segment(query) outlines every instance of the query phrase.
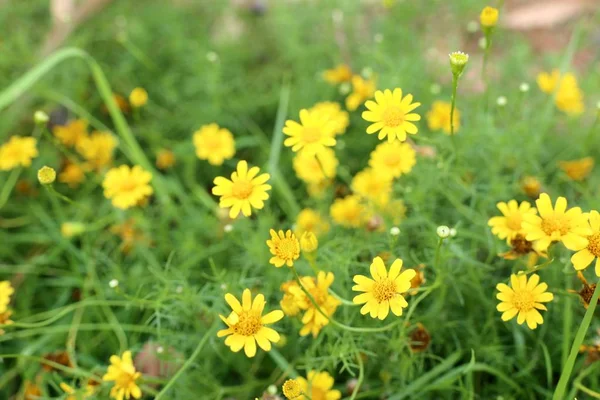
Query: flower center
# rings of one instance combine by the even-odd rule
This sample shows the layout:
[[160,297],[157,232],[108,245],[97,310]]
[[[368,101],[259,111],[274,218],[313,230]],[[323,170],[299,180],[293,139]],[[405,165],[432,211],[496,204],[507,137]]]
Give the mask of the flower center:
[[542,230],[548,235],[551,236],[558,232],[559,236],[566,235],[569,231],[570,226],[568,221],[563,217],[553,216],[555,217],[551,217],[543,219],[541,225]]
[[137,187],[137,183],[135,180],[129,179],[123,182],[120,187],[120,191],[124,192],[128,192],[132,191]]
[[321,139],[322,133],[321,135],[321,131],[319,128],[309,127],[305,127],[303,130],[303,140],[307,143],[313,143],[317,142]]
[[600,232],[597,232],[590,236],[588,236],[588,241],[589,241],[587,249],[596,257],[600,257]]
[[253,189],[253,185],[249,181],[241,180],[243,181],[239,181],[235,182],[232,188],[232,192],[233,196],[239,199],[247,199],[252,193]]
[[261,320],[261,315],[255,311],[249,310],[251,311],[244,311],[238,316],[239,320],[237,324],[231,326],[231,329],[237,334],[244,336],[252,336],[256,334],[262,327]]
[[507,216],[506,223],[507,227],[512,230],[517,231],[521,230],[522,222],[522,218],[520,214],[519,213],[515,213],[508,217]]
[[399,163],[400,159],[398,155],[393,153],[389,153],[384,159],[384,163],[388,166],[391,167],[395,166]]
[[400,125],[404,122],[405,113],[401,111],[398,107],[389,107],[383,112],[382,119],[385,125],[389,127],[396,127]]
[[385,301],[389,301],[395,295],[397,291],[396,283],[394,281],[387,279],[383,279],[379,281],[376,281],[373,287],[373,295],[379,304]]
[[533,243],[527,240],[520,234],[511,240],[511,245],[513,249],[514,252],[518,254],[526,254],[530,253],[533,249]]
[[513,297],[512,302],[515,308],[516,308],[520,311],[526,312],[534,308],[534,304],[535,302],[533,294],[527,290],[523,290],[515,293]]
[[291,238],[286,238],[280,240],[275,246],[275,251],[278,257],[284,260],[292,260],[298,255],[298,251],[297,242]]
[[220,148],[221,146],[221,139],[217,136],[214,136],[206,138],[205,143],[205,147],[212,150],[216,150]]
[[115,382],[115,386],[118,387],[124,388],[128,388],[130,385],[135,384],[135,375],[122,370]]

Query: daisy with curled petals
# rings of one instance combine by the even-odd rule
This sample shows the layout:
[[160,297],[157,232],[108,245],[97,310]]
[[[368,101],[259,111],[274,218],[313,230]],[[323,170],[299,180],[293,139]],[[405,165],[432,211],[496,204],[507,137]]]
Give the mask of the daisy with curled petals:
[[141,398],[142,394],[141,390],[135,381],[141,377],[141,373],[136,371],[135,367],[132,360],[132,355],[131,351],[125,351],[121,357],[114,355],[110,357],[111,365],[108,367],[107,372],[102,378],[103,381],[114,381],[115,383],[110,392],[110,397],[119,400],[134,398],[137,399]]
[[298,259],[300,254],[300,244],[295,234],[289,229],[285,234],[283,230],[276,231],[272,229],[270,231],[271,239],[266,241],[270,251],[273,256],[269,261],[273,265],[278,268],[282,267],[285,263],[289,268],[293,266],[294,261]]
[[539,283],[539,276],[535,273],[528,279],[525,274],[516,275],[512,274],[510,279],[511,283],[510,287],[504,283],[500,283],[495,287],[499,292],[496,297],[501,301],[497,306],[497,310],[503,313],[501,317],[503,321],[507,321],[517,316],[517,323],[521,324],[525,321],[530,329],[535,329],[537,325],[543,323],[543,318],[538,310],[548,310],[542,303],[553,301],[553,294],[546,291],[548,287],[546,283]]
[[576,270],[582,270],[586,268],[595,260],[595,274],[600,277],[600,213],[593,209],[589,214],[589,221],[592,231],[591,235],[587,236],[588,243],[587,246],[576,253],[570,258]]
[[373,123],[365,130],[369,135],[379,131],[378,138],[381,140],[385,138],[390,142],[395,140],[406,141],[407,134],[416,134],[418,130],[417,126],[412,123],[421,120],[420,115],[411,112],[421,104],[417,102],[413,103],[413,97],[410,93],[403,97],[401,88],[397,88],[392,91],[388,89],[375,92],[375,101],[370,100],[365,103],[365,107],[369,110],[362,113],[362,118]]
[[371,318],[378,318],[383,321],[388,315],[390,310],[397,316],[401,316],[404,308],[409,306],[402,294],[408,291],[411,287],[411,281],[416,275],[415,269],[407,269],[401,273],[403,261],[397,258],[393,263],[388,272],[381,257],[376,257],[373,261],[370,267],[370,271],[372,279],[362,275],[358,275],[354,276],[353,280],[357,285],[353,286],[352,290],[355,291],[365,292],[354,297],[353,304],[364,304],[360,311],[363,315],[370,313]]
[[222,321],[227,325],[227,329],[220,330],[217,334],[218,338],[226,336],[225,343],[233,352],[237,352],[244,348],[245,355],[251,358],[255,356],[256,352],[256,344],[265,351],[271,351],[271,342],[276,343],[280,340],[280,335],[274,330],[266,326],[276,322],[283,318],[284,314],[281,310],[275,310],[263,316],[262,314],[266,303],[264,295],[259,294],[252,300],[250,289],[245,289],[242,295],[242,302],[240,303],[236,297],[229,293],[225,294],[225,300],[232,309],[232,311],[227,318],[219,314]]
[[284,134],[291,136],[284,141],[284,145],[288,147],[292,147],[292,151],[296,152],[300,150],[309,154],[317,154],[327,147],[335,146],[336,142],[334,137],[337,126],[335,122],[330,119],[328,114],[317,111],[311,111],[304,109],[299,113],[300,123],[292,120],[287,120],[283,129]]
[[270,177],[269,173],[259,174],[260,170],[257,166],[249,169],[246,161],[242,160],[238,162],[236,171],[231,174],[231,180],[223,177],[216,177],[213,182],[215,185],[212,190],[213,195],[220,196],[219,208],[230,208],[229,215],[232,219],[237,217],[241,211],[244,216],[250,216],[252,208],[261,209],[264,207],[264,201],[269,198],[267,191],[271,189],[270,185],[266,184]]
[[528,241],[539,241],[540,250],[546,250],[552,242],[561,241],[569,250],[578,251],[586,247],[588,244],[587,236],[593,233],[589,226],[587,219],[587,214],[583,213],[580,207],[575,207],[567,210],[567,200],[563,197],[558,197],[553,209],[551,200],[548,194],[542,193],[536,201],[536,204],[539,215],[527,214],[523,215],[523,230]]
[[143,203],[153,192],[152,186],[149,185],[152,178],[151,173],[146,171],[141,167],[137,165],[131,168],[125,164],[118,167],[110,169],[106,174],[102,184],[104,189],[104,196],[112,202],[113,206],[122,209],[127,209]]
[[526,201],[522,201],[520,205],[516,200],[510,200],[508,203],[502,202],[497,203],[497,207],[503,215],[490,218],[488,224],[492,229],[492,233],[502,239],[507,239],[508,243],[518,235],[523,233],[523,229],[522,224],[524,215],[529,214],[536,215],[537,211],[535,208],[532,208],[530,203]]

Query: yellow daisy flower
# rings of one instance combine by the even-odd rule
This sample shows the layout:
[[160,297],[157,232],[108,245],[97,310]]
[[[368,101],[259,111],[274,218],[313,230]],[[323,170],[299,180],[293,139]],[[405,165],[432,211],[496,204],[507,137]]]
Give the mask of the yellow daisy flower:
[[174,154],[171,150],[165,149],[161,149],[158,153],[156,157],[156,165],[158,169],[165,170],[171,168],[176,163],[176,159]]
[[497,207],[503,215],[490,218],[488,224],[492,229],[492,233],[502,239],[506,239],[509,241],[518,235],[523,233],[522,223],[525,214],[530,214],[535,215],[538,211],[534,208],[532,208],[530,203],[526,201],[522,201],[520,205],[516,200],[510,200],[508,203],[502,202],[497,203]]
[[340,64],[332,69],[326,70],[323,74],[323,78],[328,82],[332,84],[337,84],[349,81],[352,77],[352,72],[349,66],[345,64]]
[[37,142],[36,138],[28,137],[12,136],[9,141],[0,146],[0,170],[10,170],[21,166],[26,167],[30,166],[32,159],[38,156],[38,151],[36,147]]
[[273,265],[278,268],[283,266],[284,264],[289,267],[293,266],[294,261],[298,259],[300,254],[300,244],[295,234],[291,230],[287,230],[284,234],[283,230],[276,231],[272,229],[270,231],[271,239],[266,241],[270,251],[273,256],[269,261]]
[[341,391],[333,389],[334,383],[334,379],[326,372],[309,371],[306,379],[302,377],[296,378],[301,392],[307,395],[293,398],[293,400],[303,400],[308,397],[312,400],[339,400],[341,397]]
[[295,233],[297,237],[301,237],[305,232],[313,232],[317,237],[329,231],[330,227],[328,222],[316,211],[310,208],[306,208],[301,211],[296,218],[296,222]]
[[356,285],[352,287],[353,291],[365,292],[354,297],[353,304],[364,304],[360,311],[363,315],[370,313],[371,318],[377,318],[383,321],[388,315],[390,310],[397,316],[401,316],[404,308],[409,306],[402,294],[408,291],[411,287],[411,281],[416,275],[415,269],[407,269],[401,273],[403,261],[400,259],[396,259],[391,266],[389,274],[381,257],[375,257],[370,267],[370,272],[373,279],[367,277],[362,275],[355,275],[353,279]]
[[312,154],[302,151],[296,154],[293,160],[293,167],[298,178],[309,184],[317,184],[322,182],[325,180],[334,178],[336,175],[336,170],[338,166],[338,161],[333,150],[329,148],[324,148],[317,154]]
[[369,100],[365,104],[368,110],[362,113],[362,118],[369,122],[374,122],[365,130],[369,135],[379,131],[378,136],[380,140],[386,138],[390,142],[395,140],[406,141],[407,134],[416,134],[419,130],[413,122],[421,120],[420,114],[410,113],[420,105],[418,102],[412,103],[413,97],[410,93],[403,97],[401,89],[397,88],[392,91],[388,89],[384,91],[377,91],[375,94],[375,101]]
[[571,73],[567,73],[561,78],[555,98],[555,104],[558,109],[570,115],[577,115],[583,113],[585,109],[585,106],[583,100],[583,93],[579,87],[575,76]]
[[75,188],[81,184],[85,179],[85,174],[84,169],[80,165],[69,162],[67,162],[64,166],[58,177],[59,182],[68,184],[67,185],[72,188]]
[[349,116],[348,112],[344,111],[339,103],[327,101],[325,102],[320,102],[314,105],[309,111],[324,114],[333,126],[332,128],[334,135],[341,135],[345,133],[347,128],[349,124]]
[[361,202],[361,198],[356,195],[351,195],[341,199],[339,198],[334,201],[330,208],[330,213],[333,220],[336,223],[343,226],[356,228],[362,226],[366,221],[367,216],[365,207]]
[[587,214],[582,212],[581,208],[575,206],[567,211],[567,200],[563,197],[558,197],[553,209],[551,200],[548,194],[542,193],[536,201],[536,204],[539,215],[529,214],[524,214],[522,227],[528,241],[539,241],[540,250],[545,250],[553,242],[560,241],[570,250],[577,251],[586,247],[588,243],[586,236],[592,234],[587,219]]
[[[293,317],[299,314],[301,310],[299,303],[301,302],[297,299],[295,294],[300,294],[304,295],[298,284],[297,280],[291,280],[281,284],[280,289],[284,294],[283,298],[280,302],[280,306],[285,315]],[[299,291],[295,289],[299,289]]]
[[102,184],[104,189],[104,196],[112,201],[113,206],[122,209],[127,209],[142,203],[153,193],[153,189],[150,183],[152,175],[137,165],[131,168],[125,164],[110,170],[106,174]]
[[488,28],[496,26],[498,19],[499,12],[498,9],[492,7],[486,6],[482,11],[480,15],[480,22],[482,26]]
[[585,179],[591,172],[594,166],[594,159],[591,157],[586,157],[581,159],[569,161],[560,161],[559,166],[567,175],[570,179],[577,181],[581,181]]
[[551,73],[541,72],[538,74],[536,79],[540,90],[546,93],[551,94],[554,92],[560,79],[560,72],[558,69],[554,69]]
[[300,123],[292,120],[287,120],[282,132],[291,137],[285,139],[284,146],[291,147],[294,152],[301,150],[311,155],[321,152],[327,147],[336,146],[335,134],[336,124],[332,122],[327,114],[321,112],[302,109],[299,114],[300,119]]
[[259,294],[252,300],[250,289],[244,289],[242,296],[242,303],[240,303],[236,297],[229,293],[225,294],[225,300],[233,311],[226,317],[219,315],[222,321],[227,325],[227,329],[220,330],[217,334],[218,338],[226,336],[225,343],[233,352],[238,352],[243,348],[247,357],[254,357],[256,353],[256,344],[265,351],[271,351],[271,343],[277,343],[280,339],[280,335],[274,330],[266,326],[282,319],[284,315],[281,310],[275,310],[263,316],[262,314],[266,303],[264,295]]
[[236,218],[241,211],[244,216],[251,216],[252,208],[261,209],[264,207],[264,201],[269,198],[267,191],[271,189],[270,185],[266,184],[270,177],[268,173],[259,174],[260,170],[257,166],[249,169],[246,161],[242,160],[238,162],[236,170],[231,175],[231,180],[223,177],[216,177],[213,182],[215,185],[212,190],[213,194],[220,197],[219,207],[224,208],[230,208],[229,218]]
[[600,277],[600,213],[593,209],[589,214],[589,223],[593,232],[587,236],[588,243],[587,246],[576,253],[570,258],[576,270],[582,270],[586,268],[596,259],[595,270],[596,275]]
[[367,100],[373,97],[376,89],[376,84],[374,79],[364,79],[359,75],[354,75],[352,78],[352,91],[346,99],[346,108],[351,111],[355,111],[359,106]]
[[135,87],[132,91],[129,96],[129,101],[132,107],[137,108],[144,106],[147,103],[148,99],[148,95],[147,91],[143,88],[139,87]]
[[136,383],[136,380],[141,377],[141,373],[136,371],[135,367],[133,364],[131,351],[125,351],[121,357],[114,355],[110,357],[111,364],[108,368],[107,372],[101,379],[106,382],[112,381],[116,382],[110,392],[110,396],[117,400],[129,399],[132,397],[138,400],[142,395],[142,391]]
[[212,165],[222,165],[224,161],[232,158],[235,153],[235,142],[232,133],[227,129],[219,127],[216,123],[202,126],[199,130],[194,133],[193,137],[193,141],[195,148],[197,157],[202,160],[207,160]]
[[[427,114],[427,121],[429,129],[433,131],[443,130],[444,134],[451,135],[451,121],[450,117],[451,111],[451,103],[442,101],[434,101],[431,109]],[[453,117],[454,121],[454,134],[456,134],[460,127],[460,114],[459,110],[455,108]]]
[[530,329],[536,329],[537,325],[543,323],[543,318],[538,310],[548,310],[542,303],[553,301],[553,294],[546,291],[548,287],[546,283],[539,283],[539,276],[533,273],[528,280],[525,274],[518,275],[512,274],[510,279],[511,283],[510,287],[504,283],[500,283],[495,287],[499,292],[496,297],[501,301],[497,306],[497,310],[503,313],[501,317],[503,321],[507,321],[517,316],[517,323],[521,324],[525,321]]
[[354,192],[378,206],[385,206],[389,201],[392,190],[392,184],[391,175],[387,174],[383,174],[372,168],[368,168],[356,174],[352,181],[351,186]]
[[395,141],[393,142],[386,142],[380,143],[370,155],[369,165],[375,172],[388,175],[394,178],[398,178],[402,175],[410,172],[416,163],[416,153],[410,144]]
[[6,280],[4,281],[0,281],[0,313],[7,311],[11,296],[14,292],[14,288],[12,286],[10,281]]
[[113,153],[118,143],[118,141],[114,135],[109,132],[94,132],[88,136],[84,137],[77,143],[76,148],[86,161],[88,167],[97,170],[99,170],[111,164],[113,159]]
[[63,126],[58,125],[53,128],[53,133],[56,138],[63,144],[68,147],[74,147],[83,139],[87,136],[88,121],[79,119],[77,120],[70,121],[67,125]]

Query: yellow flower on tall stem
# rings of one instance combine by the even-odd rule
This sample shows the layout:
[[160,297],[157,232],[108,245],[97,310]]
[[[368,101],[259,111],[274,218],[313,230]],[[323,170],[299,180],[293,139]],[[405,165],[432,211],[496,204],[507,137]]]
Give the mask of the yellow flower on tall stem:
[[408,291],[411,287],[411,281],[416,275],[415,269],[408,269],[401,272],[403,261],[400,259],[396,259],[391,266],[388,272],[381,257],[375,257],[370,267],[370,271],[372,279],[362,275],[354,275],[353,281],[357,284],[352,287],[353,291],[365,292],[354,297],[353,304],[364,304],[360,311],[363,315],[369,313],[372,318],[377,318],[383,321],[388,315],[390,310],[397,316],[401,316],[404,308],[409,306],[402,294]]
[[548,310],[542,303],[553,301],[553,294],[546,291],[548,287],[546,283],[539,283],[539,276],[533,273],[528,280],[525,274],[518,275],[512,274],[510,279],[511,283],[510,287],[504,283],[500,283],[495,287],[499,292],[496,297],[501,301],[497,306],[497,310],[503,313],[501,317],[503,321],[507,321],[517,316],[517,323],[521,324],[525,321],[530,329],[536,329],[537,325],[543,323],[543,318],[538,310]]
[[586,157],[581,159],[569,161],[560,161],[559,166],[566,174],[570,178],[575,181],[583,181],[591,172],[594,166],[594,159],[591,157]]
[[567,211],[567,200],[563,197],[558,197],[554,207],[548,194],[542,193],[536,201],[536,204],[539,215],[529,214],[523,215],[523,222],[522,227],[528,241],[539,241],[540,250],[546,250],[552,242],[560,241],[570,250],[577,251],[586,247],[588,243],[586,236],[592,234],[592,230],[589,227],[586,214],[582,212],[581,208],[575,206]]
[[53,133],[55,137],[59,139],[62,144],[68,147],[74,147],[89,134],[87,132],[88,126],[88,122],[85,120],[79,119],[71,121],[64,126],[58,125],[53,128]]
[[485,28],[490,28],[496,26],[498,19],[499,13],[498,9],[492,7],[486,6],[482,11],[480,15],[480,21],[481,25]]
[[270,185],[266,184],[270,177],[268,173],[259,174],[260,170],[257,166],[249,169],[246,161],[242,160],[238,162],[236,171],[231,174],[231,180],[223,177],[216,177],[213,182],[215,185],[212,190],[212,193],[220,197],[219,207],[224,208],[230,208],[229,214],[230,218],[236,218],[241,211],[244,216],[251,216],[252,208],[261,209],[264,207],[264,201],[269,198],[267,191],[271,189]]
[[523,233],[522,223],[525,214],[537,215],[537,210],[531,206],[530,202],[524,201],[519,204],[516,200],[510,200],[508,203],[502,202],[497,203],[497,207],[501,212],[503,216],[497,216],[489,219],[488,224],[492,229],[492,233],[501,239],[507,239],[509,242],[518,235]]
[[136,382],[141,377],[141,373],[136,371],[135,367],[133,364],[131,351],[125,351],[121,357],[114,355],[110,357],[111,364],[108,368],[107,372],[101,379],[106,382],[115,381],[114,385],[110,392],[110,395],[113,399],[120,400],[133,398],[138,399],[142,397],[142,392]]
[[370,155],[369,164],[376,173],[390,176],[394,178],[398,178],[402,175],[410,172],[416,163],[416,153],[410,144],[396,141],[392,142],[386,142],[380,143]]
[[300,254],[300,244],[295,234],[291,230],[287,230],[284,234],[283,230],[276,231],[272,229],[270,231],[271,239],[266,241],[270,251],[273,256],[269,261],[273,265],[278,268],[282,267],[284,264],[289,267],[293,266],[294,261],[298,259]]
[[256,352],[256,344],[265,351],[271,351],[271,342],[276,343],[280,340],[280,336],[274,329],[265,326],[276,322],[283,318],[284,314],[281,310],[272,311],[264,316],[262,315],[266,303],[264,295],[259,294],[252,300],[250,289],[244,289],[242,296],[242,303],[236,297],[229,293],[225,294],[225,300],[232,310],[228,317],[219,314],[222,321],[227,325],[227,329],[220,330],[217,334],[218,338],[226,336],[225,343],[233,352],[237,352],[244,348],[245,355],[251,358],[255,356]]
[[546,93],[551,94],[555,91],[557,85],[560,79],[560,72],[558,69],[554,69],[551,73],[541,72],[538,74],[536,79],[540,90]]
[[588,242],[587,246],[576,253],[570,258],[576,270],[582,270],[586,268],[595,260],[595,274],[600,277],[600,213],[593,209],[589,214],[589,223],[592,230],[592,233],[586,237]]
[[222,165],[224,161],[232,158],[235,154],[235,142],[232,133],[227,129],[219,127],[216,123],[213,123],[203,126],[193,134],[193,141],[195,148],[197,157],[202,160],[207,160],[212,165]]
[[332,377],[326,372],[309,371],[306,379],[302,377],[297,377],[298,384],[300,388],[300,392],[306,394],[306,396],[302,395],[299,397],[289,398],[295,400],[303,400],[307,399],[316,400],[337,400],[341,398],[341,391],[333,389],[335,382],[333,377]]
[[31,137],[12,136],[9,141],[0,146],[0,170],[10,170],[19,167],[27,167],[31,165],[32,159],[38,156],[38,151],[36,147],[37,141],[35,138]]
[[336,124],[330,120],[327,114],[317,111],[311,111],[304,109],[299,112],[300,123],[292,120],[287,120],[283,129],[283,133],[290,136],[284,140],[284,145],[292,148],[292,151],[296,152],[301,150],[311,155],[317,154],[327,147],[335,146],[336,142],[335,136]]
[[122,209],[127,209],[137,205],[143,204],[154,191],[150,183],[152,175],[139,166],[130,167],[126,165],[122,165],[118,167],[110,169],[106,174],[102,184],[104,189],[104,196],[112,201],[113,206]]
[[132,107],[137,108],[139,108],[147,104],[148,99],[148,95],[147,91],[143,88],[139,87],[135,87],[132,91],[129,96],[129,101]]
[[352,91],[346,99],[346,108],[351,111],[355,111],[359,106],[367,100],[373,97],[376,89],[376,84],[374,79],[365,79],[358,75],[354,75],[352,78]]
[[362,118],[372,123],[366,130],[367,134],[372,134],[378,132],[378,138],[381,140],[385,138],[390,142],[395,140],[406,141],[407,134],[416,134],[418,130],[417,126],[413,123],[421,119],[420,115],[411,112],[421,104],[417,102],[413,103],[413,97],[410,93],[403,97],[402,90],[397,88],[392,91],[388,89],[375,92],[375,101],[369,100],[365,104],[368,110],[362,113]]

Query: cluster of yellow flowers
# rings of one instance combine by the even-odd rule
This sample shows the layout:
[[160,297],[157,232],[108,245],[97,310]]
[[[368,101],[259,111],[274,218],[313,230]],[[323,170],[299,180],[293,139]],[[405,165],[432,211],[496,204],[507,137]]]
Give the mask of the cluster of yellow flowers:
[[577,79],[574,74],[568,72],[562,75],[559,70],[555,69],[550,73],[544,72],[539,73],[537,77],[537,82],[540,89],[544,92],[550,94],[554,94],[554,101],[557,108],[569,115],[579,115],[585,111],[584,98],[583,93],[579,87]]
[[[595,260],[596,275],[600,276],[600,215],[595,209],[586,214],[579,207],[567,208],[567,200],[563,197],[558,197],[553,207],[549,194],[542,193],[536,201],[536,209],[527,200],[520,203],[513,199],[507,203],[501,202],[496,205],[503,215],[490,218],[489,223],[493,233],[501,239],[506,239],[512,250],[504,256],[511,259],[532,253],[546,257],[549,247],[554,243],[560,242],[568,249],[576,252],[571,258],[574,268],[579,271],[586,268]],[[517,321],[520,325],[525,321],[532,330],[544,321],[538,310],[546,310],[542,303],[551,301],[553,297],[551,293],[546,292],[547,285],[539,282],[539,276],[535,273],[528,279],[525,273],[511,275],[511,287],[501,283],[496,287],[500,292],[497,297],[501,302],[497,308],[502,313],[502,319],[506,321],[518,315]]]

